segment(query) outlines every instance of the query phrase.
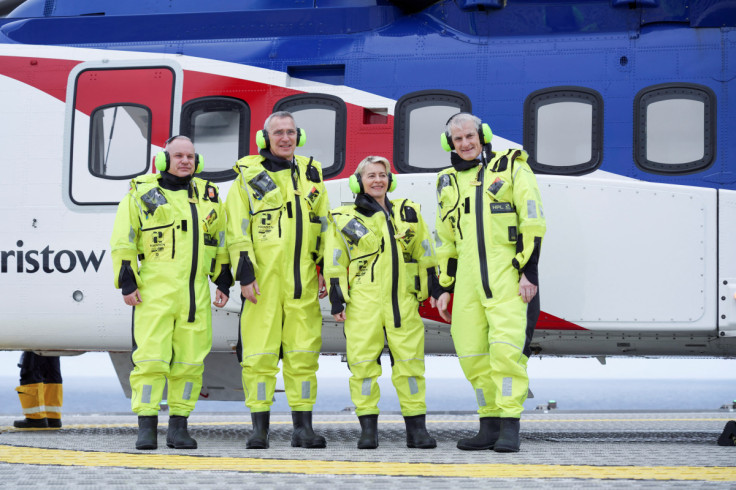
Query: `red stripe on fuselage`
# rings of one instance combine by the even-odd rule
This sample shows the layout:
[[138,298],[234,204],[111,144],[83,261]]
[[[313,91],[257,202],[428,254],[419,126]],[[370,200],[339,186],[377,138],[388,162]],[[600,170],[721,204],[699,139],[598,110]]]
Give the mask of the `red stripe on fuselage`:
[[535,329],[560,330],[587,330],[587,329],[545,312],[541,312]]
[[[545,312],[541,312],[540,316],[537,322],[535,329],[556,330],[586,330],[586,329],[560,318]],[[432,320],[443,323],[447,323],[439,315],[436,309],[431,307],[428,299],[419,309],[420,316],[425,319]],[[450,313],[452,310],[452,302],[451,300],[449,307]]]
[[67,82],[70,71],[82,61],[22,57],[2,56],[0,64],[0,74],[34,87],[64,102],[66,97]]
[[[184,73],[182,103],[204,97],[220,96],[237,98],[246,102],[251,110],[250,145],[252,154],[256,152],[255,132],[262,128],[262,123],[271,112],[277,102],[287,96],[304,93],[294,89],[226,76],[186,70]],[[360,161],[368,155],[381,155],[393,160],[393,141],[394,117],[365,117],[366,108],[346,102],[347,114],[347,127],[345,165],[336,178],[347,178],[352,174]],[[0,74],[14,79],[45,92],[65,103],[69,72],[82,61],[41,58],[2,56],[0,60]],[[78,94],[77,109],[89,116],[98,103],[100,94]],[[144,101],[148,86],[144,84],[127,84],[122,81],[126,77],[121,74],[119,86],[125,89],[127,96]],[[152,143],[161,147],[168,135],[161,135],[155,130]],[[93,105],[84,102],[88,99],[96,101]],[[112,102],[130,102],[126,100],[108,100]],[[156,110],[153,118],[162,117]],[[157,105],[166,105],[166,101],[160,101]],[[135,70],[135,65],[127,68]]]

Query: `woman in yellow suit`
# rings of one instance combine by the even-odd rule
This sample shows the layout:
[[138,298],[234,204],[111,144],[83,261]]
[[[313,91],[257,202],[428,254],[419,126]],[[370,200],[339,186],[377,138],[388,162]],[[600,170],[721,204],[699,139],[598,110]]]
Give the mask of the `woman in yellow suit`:
[[381,373],[380,358],[386,338],[390,350],[392,365],[392,380],[398,395],[406,426],[408,448],[435,448],[437,442],[427,433],[425,419],[426,413],[424,367],[424,325],[418,313],[418,303],[428,297],[429,282],[434,284],[436,262],[429,233],[417,204],[405,199],[387,200],[386,193],[395,187],[388,160],[382,157],[369,156],[360,163],[350,181],[351,188],[356,195],[355,204],[332,210],[325,252],[325,278],[329,280],[332,314],[337,321],[344,321],[348,364],[351,371],[350,390],[362,430],[358,445],[359,449],[372,449],[378,446],[377,427],[379,392],[377,380]]

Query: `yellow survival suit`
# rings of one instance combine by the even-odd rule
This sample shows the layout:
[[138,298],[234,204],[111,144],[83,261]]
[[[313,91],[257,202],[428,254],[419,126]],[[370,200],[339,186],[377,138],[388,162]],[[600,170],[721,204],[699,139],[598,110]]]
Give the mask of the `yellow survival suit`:
[[420,212],[419,205],[407,199],[386,200],[390,218],[372,197],[359,193],[354,205],[339,207],[331,212],[331,224],[326,247],[325,276],[329,283],[333,314],[341,313],[346,302],[345,325],[348,364],[351,371],[350,389],[357,416],[378,414],[379,389],[378,378],[381,374],[380,356],[384,347],[384,335],[388,342],[392,361],[392,380],[399,398],[402,415],[409,417],[426,414],[424,366],[424,326],[418,311],[419,302],[428,298],[428,276],[434,277],[436,260],[429,232]]
[[140,416],[157,416],[165,384],[168,378],[168,403],[171,416],[188,416],[200,394],[204,359],[211,349],[212,338],[209,276],[227,296],[232,280],[225,241],[226,221],[225,208],[214,185],[194,176],[189,183],[169,185],[167,179],[171,176],[162,174],[139,176],[131,181],[131,189],[118,208],[111,242],[115,287],[123,289],[123,295],[139,290],[142,302],[134,308],[132,361],[134,365],[130,378],[132,393],[132,409]]
[[526,162],[527,154],[521,150],[508,150],[493,154],[486,166],[476,162],[467,164],[464,169],[450,168],[438,173],[437,188],[439,204],[436,223],[438,238],[441,243],[437,250],[440,271],[439,282],[444,289],[454,291],[451,334],[463,371],[475,390],[481,420],[485,417],[519,419],[528,390],[527,360],[531,352],[529,348],[539,311],[539,294],[527,305],[519,295],[519,282],[522,272],[533,284],[538,285],[537,266],[541,244],[546,228],[541,200],[535,177]]
[[[283,356],[283,375],[287,400],[293,412],[311,412],[316,399],[318,359],[321,347],[322,314],[319,307],[317,265],[321,262],[324,248],[323,235],[327,228],[328,201],[322,179],[320,164],[307,157],[295,156],[293,162],[274,157],[265,149],[261,155],[252,155],[240,159],[234,168],[239,175],[228,193],[227,206],[229,223],[227,237],[229,251],[235,272],[235,279],[245,286],[256,280],[261,291],[256,304],[244,300],[240,320],[240,341],[238,347],[247,405],[252,413],[268,412],[273,402],[279,359]],[[262,440],[255,447],[268,447],[267,440]]]

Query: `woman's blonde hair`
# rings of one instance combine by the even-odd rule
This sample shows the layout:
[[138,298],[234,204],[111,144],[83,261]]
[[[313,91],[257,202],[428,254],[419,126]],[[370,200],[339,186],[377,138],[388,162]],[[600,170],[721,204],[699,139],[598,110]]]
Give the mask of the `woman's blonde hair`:
[[369,164],[373,164],[380,163],[384,165],[387,174],[390,173],[390,162],[385,157],[377,156],[368,156],[361,161],[357,167],[355,173],[357,175],[362,175],[365,169]]

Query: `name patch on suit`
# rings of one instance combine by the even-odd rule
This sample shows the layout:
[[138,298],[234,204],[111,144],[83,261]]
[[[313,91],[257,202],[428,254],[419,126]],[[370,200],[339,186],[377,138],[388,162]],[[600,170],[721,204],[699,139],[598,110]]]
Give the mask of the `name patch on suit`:
[[513,213],[514,211],[513,207],[512,207],[511,203],[507,202],[496,202],[494,203],[490,203],[490,210],[492,214],[501,213]]

